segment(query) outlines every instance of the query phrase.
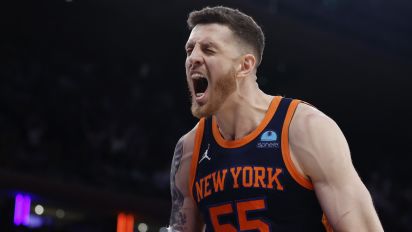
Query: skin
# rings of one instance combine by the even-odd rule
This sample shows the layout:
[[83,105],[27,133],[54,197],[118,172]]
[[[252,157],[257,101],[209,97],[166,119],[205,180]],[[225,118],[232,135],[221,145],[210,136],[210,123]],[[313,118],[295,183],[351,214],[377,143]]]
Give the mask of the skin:
[[170,226],[169,231],[200,231],[203,224],[201,221],[200,216],[195,203],[189,194],[189,174],[191,161],[196,127],[180,139],[176,146],[172,163],[171,174],[171,184],[172,206],[171,215],[169,223]]
[[384,231],[374,208],[370,194],[358,175],[352,163],[348,144],[343,134],[340,129],[334,121],[318,110],[306,104],[300,104],[291,123],[289,131],[291,155],[295,165],[303,176],[311,180],[313,184],[315,192],[323,210],[334,230],[335,231]]
[[[192,95],[192,109],[202,117],[211,115],[215,116],[222,136],[227,140],[240,139],[252,132],[263,119],[273,97],[262,92],[256,82],[256,59],[252,52],[239,42],[227,26],[216,24],[196,25],[191,33],[186,46],[187,53],[186,70],[188,85]],[[334,121],[316,109],[306,104],[299,104],[292,120],[289,130],[290,152],[293,163],[301,175],[312,181],[318,200],[334,231],[383,231],[369,193],[353,167],[348,146],[343,134]],[[194,202],[189,193],[189,173],[197,126],[180,139],[176,147],[172,164],[171,175],[172,208],[169,231],[201,231],[204,225]],[[207,95],[200,101],[196,101],[191,76],[195,71],[207,76],[209,83]],[[219,101],[214,96],[221,94],[216,86],[220,80],[231,80],[232,77],[236,87]]]

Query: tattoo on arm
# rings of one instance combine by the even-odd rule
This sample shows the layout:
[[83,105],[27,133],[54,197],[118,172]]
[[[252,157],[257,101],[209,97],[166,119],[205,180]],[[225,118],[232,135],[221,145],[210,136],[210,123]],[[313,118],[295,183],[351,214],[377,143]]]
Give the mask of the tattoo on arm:
[[184,201],[184,197],[182,193],[179,189],[176,184],[176,174],[180,166],[183,153],[183,136],[178,142],[175,149],[171,169],[171,174],[170,178],[171,186],[172,208],[171,210],[170,225],[173,231],[184,231],[187,220],[186,216],[182,209]]

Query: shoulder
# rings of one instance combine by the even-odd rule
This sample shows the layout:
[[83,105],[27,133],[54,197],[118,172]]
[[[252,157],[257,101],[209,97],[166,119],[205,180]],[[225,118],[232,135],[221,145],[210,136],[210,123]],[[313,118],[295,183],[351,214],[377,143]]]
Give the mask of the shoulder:
[[[192,156],[195,143],[196,136],[196,132],[199,127],[199,122],[194,128],[182,136],[178,141],[175,148],[174,152],[173,161],[173,165],[179,164],[178,166],[182,166],[180,164],[183,164],[184,166],[189,164]],[[178,171],[180,170],[176,170],[174,171]]]
[[309,136],[321,136],[323,135],[318,133],[321,132],[339,133],[340,129],[334,120],[316,108],[306,103],[302,102],[303,103],[298,104],[290,125],[289,132],[290,136],[296,141],[307,138]]
[[341,130],[338,126],[335,121],[319,110],[309,104],[301,103],[297,107],[289,128],[289,145],[295,159],[299,166],[301,166],[304,174],[312,178],[317,175],[319,171],[324,170],[325,165],[333,167],[329,164],[334,163],[338,164],[345,161],[350,161],[350,152],[345,138]]
[[185,155],[190,155],[191,157],[195,144],[195,142],[197,135],[198,132],[203,132],[204,123],[202,118],[193,128],[179,139],[178,144],[179,145],[180,143],[182,147]]

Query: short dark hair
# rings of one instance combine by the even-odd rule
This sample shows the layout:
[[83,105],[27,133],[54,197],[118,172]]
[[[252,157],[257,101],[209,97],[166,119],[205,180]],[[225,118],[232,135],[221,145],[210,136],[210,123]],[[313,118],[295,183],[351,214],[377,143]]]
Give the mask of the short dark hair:
[[265,38],[262,30],[260,26],[249,16],[236,9],[234,9],[222,6],[218,6],[214,7],[206,7],[198,11],[192,11],[189,15],[187,22],[189,29],[192,30],[196,25],[201,24],[210,24],[215,23],[224,25],[228,26],[239,39],[243,42],[250,46],[254,49],[257,60],[257,67],[261,62],[264,48],[265,44]]

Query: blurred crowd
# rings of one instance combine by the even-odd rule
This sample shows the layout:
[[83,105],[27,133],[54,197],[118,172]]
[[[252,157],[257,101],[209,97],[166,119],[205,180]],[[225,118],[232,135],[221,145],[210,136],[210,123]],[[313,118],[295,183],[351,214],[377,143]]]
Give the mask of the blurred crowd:
[[[170,88],[170,82],[155,78],[156,67],[146,63],[135,63],[127,64],[127,60],[107,63],[95,60],[90,62],[74,60],[62,53],[57,52],[49,57],[34,57],[30,56],[18,57],[22,52],[9,47],[9,59],[0,70],[0,99],[1,103],[0,118],[0,137],[1,167],[48,176],[52,178],[70,180],[100,187],[138,192],[153,192],[151,188],[156,188],[168,194],[168,181],[170,162],[174,146],[179,137],[192,125],[190,121],[189,100],[180,96],[188,96],[185,85],[178,89]],[[178,83],[184,85],[184,75]],[[149,189],[140,189],[139,186],[147,186]],[[175,92],[183,89],[183,93]]]

